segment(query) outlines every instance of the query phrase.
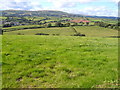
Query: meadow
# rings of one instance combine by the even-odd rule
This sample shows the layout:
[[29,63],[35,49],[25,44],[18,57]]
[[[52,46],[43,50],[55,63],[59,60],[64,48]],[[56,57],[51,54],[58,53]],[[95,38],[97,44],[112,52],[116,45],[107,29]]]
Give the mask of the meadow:
[[3,35],[2,46],[2,72],[3,78],[2,76],[3,81],[2,86],[4,88],[109,88],[107,87],[113,88],[117,87],[118,73],[117,67],[118,67],[118,38],[87,37],[65,36],[50,36],[28,35]]
[[26,29],[33,28],[31,29],[36,28],[41,28],[41,25],[23,25],[21,26],[15,26],[11,27],[3,28],[4,32],[13,31],[24,29]]
[[[0,56],[1,54],[0,61],[0,80],[2,83],[2,87],[0,83],[0,87],[5,88],[118,88],[118,38],[115,36],[118,36],[119,28],[117,25],[119,24],[117,19],[113,19],[109,17],[109,19],[105,18],[92,16],[88,17],[83,15],[71,14],[65,12],[59,11],[39,11],[9,10],[1,12],[3,16],[0,18],[2,21],[1,27],[2,25],[3,34],[0,38]],[[77,21],[82,20],[82,23]]]
[[114,36],[118,36],[118,31],[113,29],[100,27],[98,26],[84,26],[80,28],[80,26],[75,26],[77,27],[73,27],[75,28],[77,32],[83,33],[87,36],[92,37],[101,37]]
[[[44,28],[29,29],[24,29],[13,31],[8,32],[4,32],[4,35],[16,35],[20,34],[27,35],[35,35],[37,33],[44,33],[49,34],[51,35],[56,34],[64,36],[70,36],[75,34],[76,33],[73,29],[73,28],[78,32],[84,34],[88,37],[103,37],[114,36],[118,36],[118,31],[113,29],[100,27],[98,26],[76,26],[72,27],[58,27]],[[20,26],[15,26],[18,27]]]

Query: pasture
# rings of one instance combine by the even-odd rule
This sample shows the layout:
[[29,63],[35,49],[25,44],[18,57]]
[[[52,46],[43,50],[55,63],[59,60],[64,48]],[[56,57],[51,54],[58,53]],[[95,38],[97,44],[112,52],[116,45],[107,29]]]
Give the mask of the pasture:
[[69,27],[64,27],[66,28],[62,27],[58,27],[56,28],[44,28],[30,29],[25,29],[27,30],[23,29],[25,30],[20,30],[8,32],[3,33],[9,35],[17,35],[19,33],[26,35],[35,35],[37,33],[46,33],[51,35],[55,34],[64,35],[70,35],[75,34],[74,30],[73,29]]
[[[117,87],[118,73],[118,39],[114,38],[106,38],[84,37],[62,36],[51,36],[19,35],[3,35],[2,48],[2,55],[3,59],[2,64],[2,72],[3,78],[2,76],[3,81],[2,86],[4,88],[104,88],[108,87],[113,88]],[[11,33],[13,32],[9,32],[7,33]],[[26,31],[25,29],[23,32]]]
[[[75,34],[75,30],[74,32],[73,27],[76,31],[86,35],[88,37],[103,37],[114,36],[118,36],[118,31],[113,29],[105,28],[97,26],[76,26],[72,27],[58,27],[44,28],[30,29],[24,29],[13,31],[8,32],[4,32],[5,35],[18,35],[20,32],[20,34],[29,35],[35,35],[37,33],[46,33],[51,35],[56,34],[58,34],[64,36],[68,36],[73,35]],[[16,27],[17,29],[17,26]]]
[[74,28],[78,31],[77,32],[83,33],[87,36],[92,37],[101,37],[114,36],[118,36],[118,31],[113,29],[100,27],[98,26],[85,26],[81,27],[77,26]]

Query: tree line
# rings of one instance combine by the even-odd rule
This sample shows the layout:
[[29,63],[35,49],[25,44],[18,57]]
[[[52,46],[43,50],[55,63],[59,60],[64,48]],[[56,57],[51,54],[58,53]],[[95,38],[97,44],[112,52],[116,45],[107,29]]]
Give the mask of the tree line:
[[99,22],[96,22],[93,24],[101,27],[114,29],[119,30],[120,28],[120,21],[119,21],[115,24],[111,24],[103,22],[97,21]]

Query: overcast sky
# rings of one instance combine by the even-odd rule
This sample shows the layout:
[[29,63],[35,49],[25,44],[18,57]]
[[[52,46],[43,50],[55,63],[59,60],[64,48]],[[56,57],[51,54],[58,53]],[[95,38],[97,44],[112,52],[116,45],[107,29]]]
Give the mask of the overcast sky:
[[0,0],[0,10],[8,10],[12,9],[17,10],[57,10],[64,11],[70,13],[80,14],[89,15],[106,16],[118,16],[118,1],[120,1],[120,0]]

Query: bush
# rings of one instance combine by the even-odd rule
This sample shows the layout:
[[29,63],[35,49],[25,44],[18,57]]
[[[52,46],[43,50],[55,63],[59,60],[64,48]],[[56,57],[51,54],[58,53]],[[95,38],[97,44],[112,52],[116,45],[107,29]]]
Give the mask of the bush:
[[73,26],[77,26],[79,24],[75,23],[74,22]]
[[9,24],[4,24],[3,27],[11,27],[13,25]]
[[59,36],[59,34],[53,34],[51,35]]
[[89,24],[89,22],[86,22],[87,27]]
[[75,36],[85,36],[85,34],[75,33],[77,34],[72,35]]
[[117,30],[120,30],[119,26],[117,26],[113,27]]
[[16,35],[23,35],[25,34],[19,33]]
[[62,27],[64,25],[60,22],[56,22],[55,25],[57,27]]
[[47,27],[51,27],[52,25],[50,22],[47,26]]
[[70,23],[66,23],[65,26],[68,27],[70,26]]
[[114,29],[115,25],[111,25],[111,27],[109,28]]
[[37,33],[34,35],[48,35],[50,34],[41,33]]

